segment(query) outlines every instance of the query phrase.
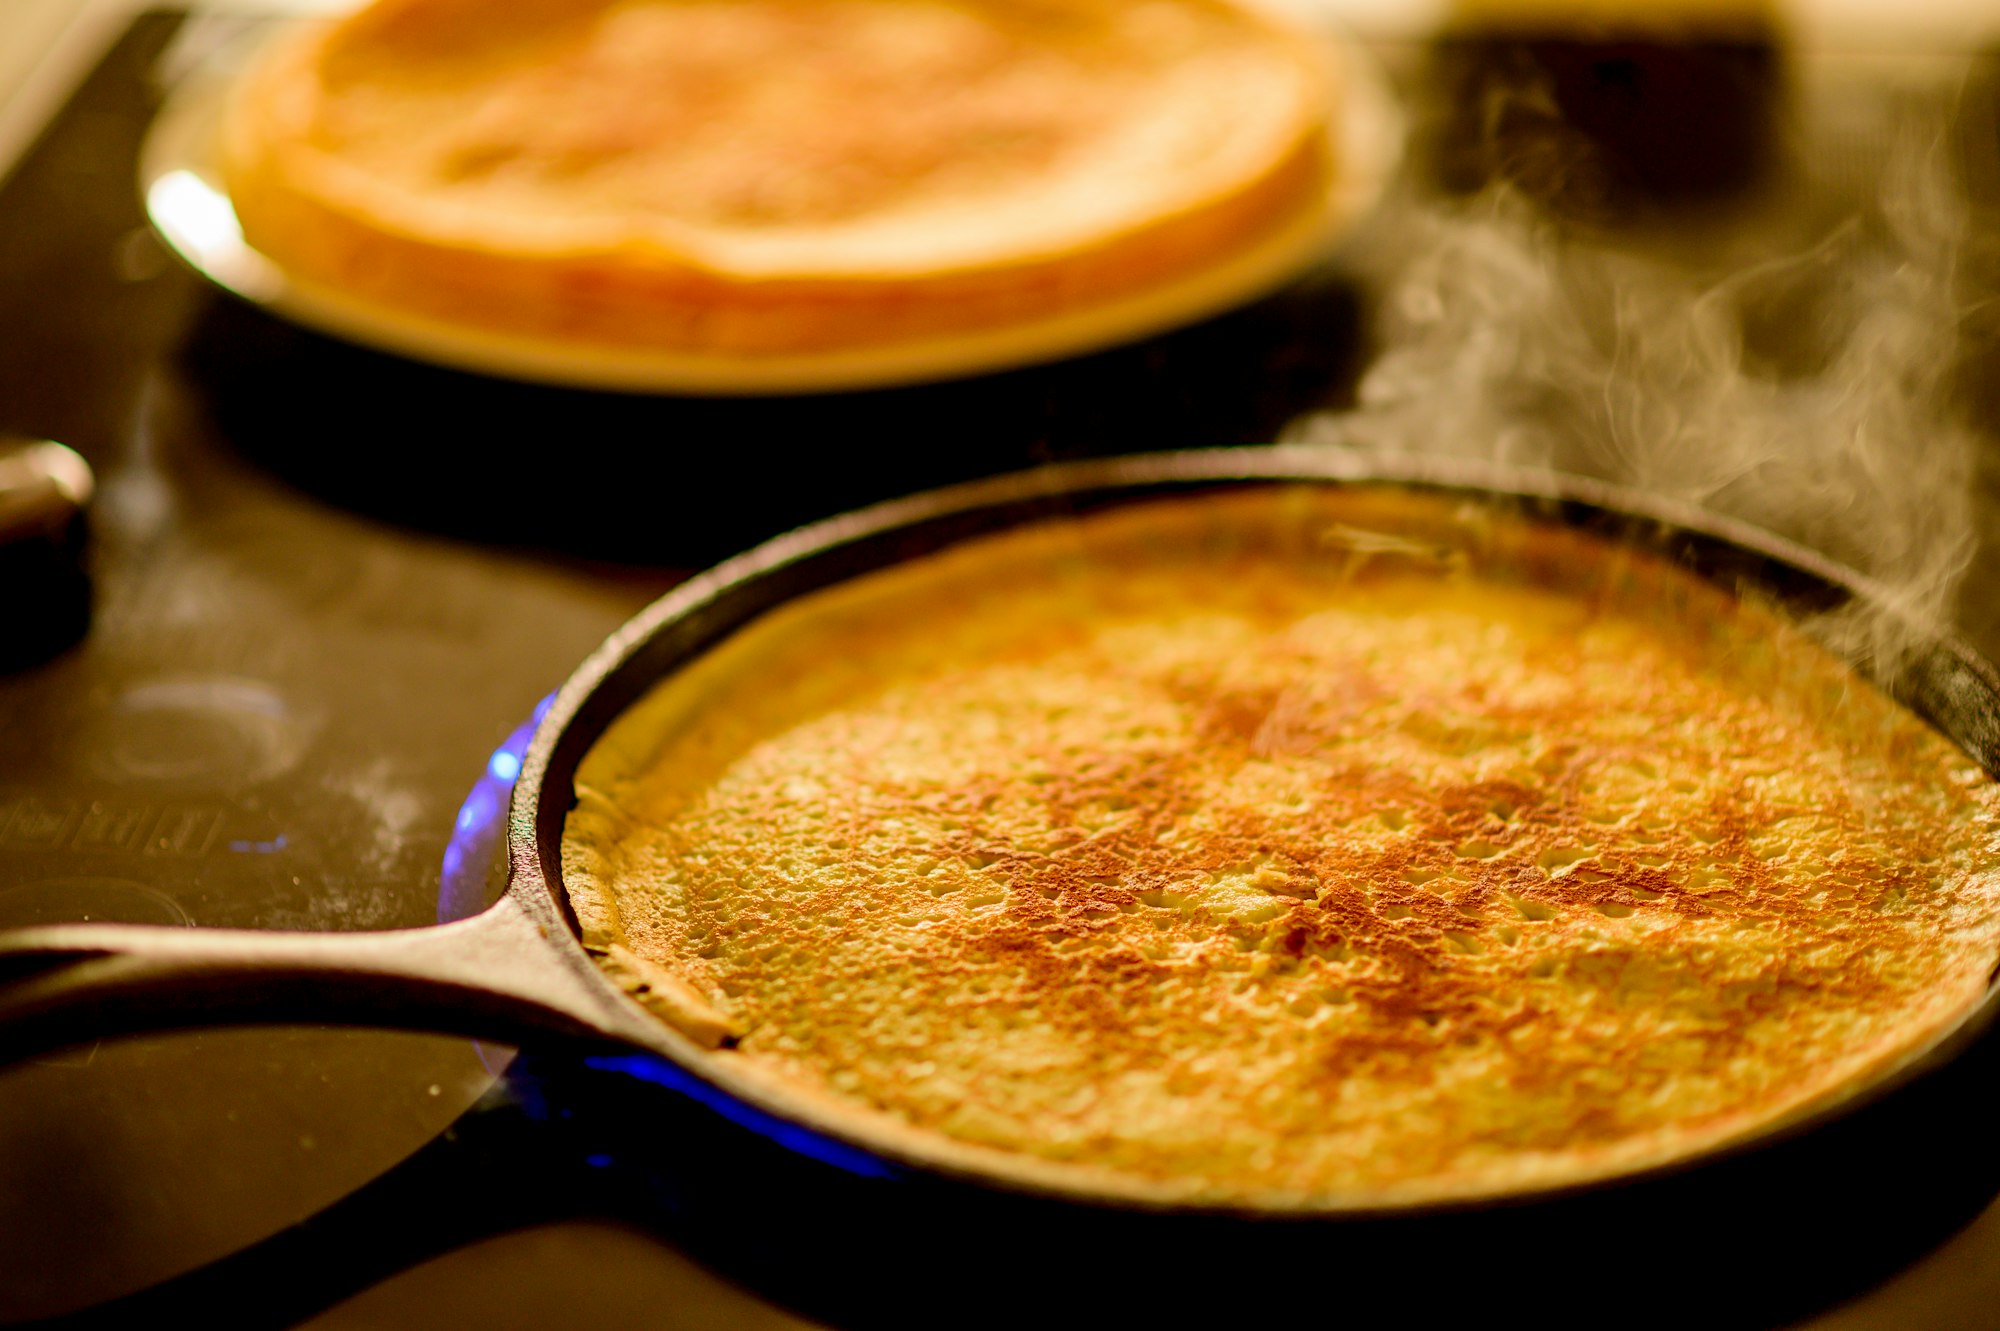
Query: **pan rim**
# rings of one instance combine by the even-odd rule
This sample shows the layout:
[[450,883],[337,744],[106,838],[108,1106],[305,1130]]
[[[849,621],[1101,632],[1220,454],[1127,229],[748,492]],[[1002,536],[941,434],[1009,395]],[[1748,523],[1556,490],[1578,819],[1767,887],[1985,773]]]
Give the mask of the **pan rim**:
[[1677,1155],[1536,1184],[1394,1198],[1279,1197],[1251,1202],[1190,1199],[1143,1182],[1079,1178],[1073,1168],[909,1128],[881,1116],[782,1086],[703,1047],[650,1012],[600,969],[577,935],[561,873],[560,837],[573,798],[574,765],[633,698],[605,707],[606,695],[633,688],[630,673],[663,638],[729,598],[858,547],[939,522],[988,516],[993,525],[900,553],[789,593],[697,638],[663,669],[646,673],[633,696],[778,603],[975,536],[1070,511],[1197,490],[1293,484],[1381,486],[1442,492],[1490,503],[1535,503],[1600,515],[1628,529],[1657,528],[1657,537],[1693,537],[1834,594],[1838,602],[1859,601],[1903,622],[1926,654],[1944,658],[1983,693],[1987,705],[1974,750],[1965,737],[1877,678],[1870,681],[1994,775],[2000,762],[2000,672],[1957,633],[1916,622],[1882,584],[1797,542],[1690,503],[1565,473],[1471,459],[1440,458],[1319,445],[1272,445],[1149,453],[1055,464],[888,500],[781,534],[688,580],[629,620],[581,663],[554,697],[528,746],[508,811],[509,896],[525,897],[532,912],[569,933],[549,940],[587,964],[597,983],[653,1029],[643,1047],[736,1105],[902,1171],[990,1190],[1089,1207],[1264,1221],[1364,1222],[1534,1207],[1677,1180],[1764,1153],[1856,1116],[1953,1063],[1987,1034],[2000,1010],[2000,987],[1992,981],[1954,1017],[1859,1080],[1722,1139]]

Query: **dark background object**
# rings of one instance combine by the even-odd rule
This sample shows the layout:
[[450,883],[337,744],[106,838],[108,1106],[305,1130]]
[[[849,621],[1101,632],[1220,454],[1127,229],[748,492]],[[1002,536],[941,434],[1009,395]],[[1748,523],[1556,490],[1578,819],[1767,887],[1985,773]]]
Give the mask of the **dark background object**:
[[94,475],[80,456],[53,441],[0,436],[0,587],[7,590],[0,607],[0,672],[45,660],[81,637],[89,622],[90,582],[84,563],[88,507],[96,489]]
[[1621,225],[1711,208],[1752,192],[1767,181],[1782,141],[1787,74],[1776,31],[1748,20],[1737,33],[1680,35],[1650,28],[1644,15],[1592,34],[1555,33],[1468,21],[1449,29],[1433,49],[1430,92],[1439,100],[1428,154],[1437,182],[1450,193],[1469,194],[1505,181],[1574,223]]

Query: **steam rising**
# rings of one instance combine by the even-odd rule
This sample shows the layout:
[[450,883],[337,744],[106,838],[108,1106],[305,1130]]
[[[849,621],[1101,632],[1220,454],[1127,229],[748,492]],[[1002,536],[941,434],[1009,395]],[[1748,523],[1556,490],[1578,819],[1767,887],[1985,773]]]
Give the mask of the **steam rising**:
[[[1887,99],[1871,137],[1885,146],[1862,176],[1872,194],[1840,207],[1841,181],[1799,170],[1803,187],[1834,200],[1840,216],[1810,224],[1736,225],[1647,242],[1564,230],[1508,186],[1430,208],[1400,234],[1379,322],[1383,352],[1361,382],[1358,409],[1295,422],[1293,440],[1485,458],[1582,474],[1699,504],[1800,541],[1877,579],[1900,614],[1925,626],[1945,625],[1975,547],[1975,437],[1952,408],[1961,315],[1958,276],[1971,216],[1936,118]],[[1841,652],[1889,671],[1908,632],[1890,616],[1844,614],[1815,625]],[[1855,167],[1850,139],[1836,166]]]

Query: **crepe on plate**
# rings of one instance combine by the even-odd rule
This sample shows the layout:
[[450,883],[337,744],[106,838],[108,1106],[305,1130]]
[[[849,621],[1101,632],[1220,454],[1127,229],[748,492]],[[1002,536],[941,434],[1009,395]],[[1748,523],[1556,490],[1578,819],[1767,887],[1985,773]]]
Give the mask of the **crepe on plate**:
[[603,346],[749,356],[852,350],[1000,327],[1092,306],[1187,275],[1314,215],[1330,169],[1326,122],[1331,74],[1319,45],[1265,16],[1222,0],[1038,0],[1030,5],[978,0],[383,0],[282,45],[244,77],[221,132],[225,179],[248,241],[296,277],[453,325]]
[[1993,786],[1969,759],[1776,616],[1641,551],[1428,497],[1305,488],[1164,501],[990,537],[823,592],[768,614],[661,684],[615,723],[582,763],[563,845],[564,878],[588,947],[661,1015],[718,1048],[704,1056],[922,1154],[1004,1173],[1149,1196],[1281,1206],[1487,1195],[1637,1169],[1727,1141],[1826,1102],[1914,1053],[1980,998],[1999,942]]

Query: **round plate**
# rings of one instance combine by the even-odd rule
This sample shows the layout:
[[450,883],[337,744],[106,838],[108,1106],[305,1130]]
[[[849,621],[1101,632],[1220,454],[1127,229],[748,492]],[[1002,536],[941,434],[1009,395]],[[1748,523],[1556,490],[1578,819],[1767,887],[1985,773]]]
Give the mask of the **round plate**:
[[274,314],[339,337],[421,360],[506,377],[583,387],[664,393],[765,394],[879,387],[974,374],[1074,355],[1194,322],[1263,295],[1319,260],[1377,201],[1401,156],[1402,115],[1378,68],[1351,42],[1333,40],[1341,98],[1333,116],[1335,175],[1318,207],[1250,247],[1184,276],[1101,303],[1044,318],[884,347],[755,357],[592,345],[558,338],[499,332],[394,308],[291,273],[246,243],[220,172],[218,126],[234,79],[264,42],[294,26],[284,22],[278,31],[223,49],[178,84],[148,132],[140,157],[140,187],[152,225],[177,254],[210,282]]

